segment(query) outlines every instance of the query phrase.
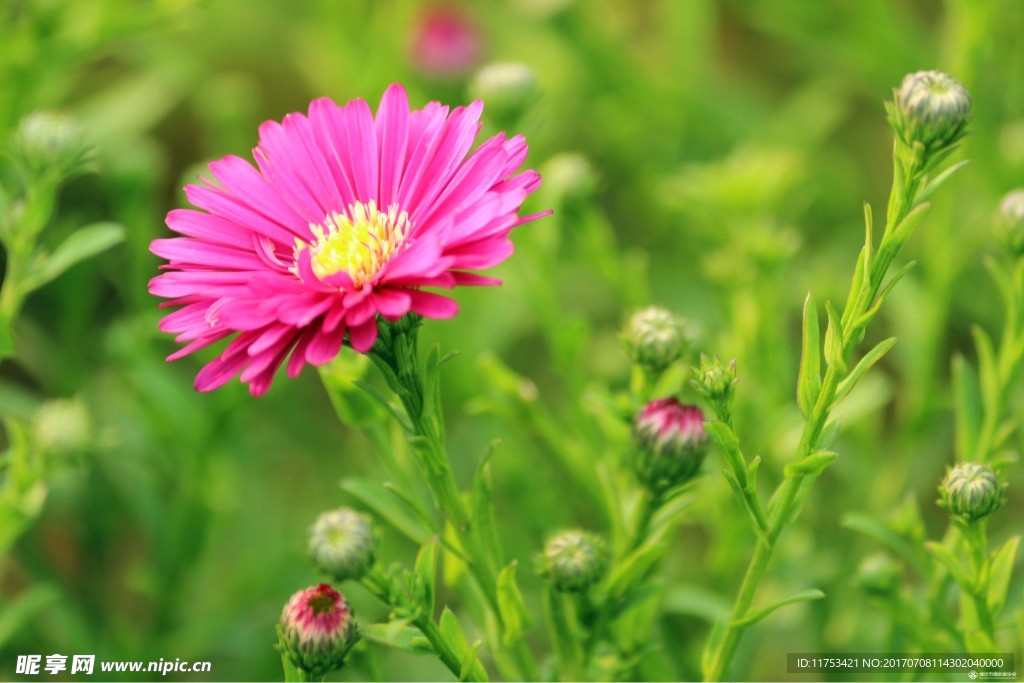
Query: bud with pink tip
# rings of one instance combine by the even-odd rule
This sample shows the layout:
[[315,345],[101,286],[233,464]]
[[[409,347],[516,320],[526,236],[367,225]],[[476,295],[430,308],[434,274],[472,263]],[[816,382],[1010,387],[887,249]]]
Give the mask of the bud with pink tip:
[[708,437],[703,425],[705,419],[702,412],[697,406],[681,404],[674,396],[655,400],[647,404],[637,415],[634,422],[634,431],[639,447],[634,463],[634,468],[641,482],[653,491],[659,493],[686,482],[698,473],[706,452]]
[[321,679],[327,673],[341,667],[348,652],[359,639],[359,631],[349,604],[342,595],[328,584],[321,584],[296,592],[289,600],[283,609],[278,627],[279,647],[295,667],[305,674],[307,679]]

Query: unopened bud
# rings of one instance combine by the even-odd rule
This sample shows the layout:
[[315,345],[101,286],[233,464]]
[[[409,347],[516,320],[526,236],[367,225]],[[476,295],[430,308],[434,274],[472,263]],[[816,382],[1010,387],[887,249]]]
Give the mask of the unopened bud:
[[72,399],[55,399],[42,403],[33,420],[33,430],[37,444],[46,452],[60,454],[83,450],[88,447],[92,439],[92,428],[89,414],[85,406],[81,401]]
[[22,168],[35,176],[51,174],[61,178],[73,175],[84,167],[92,152],[85,140],[84,130],[74,119],[68,116],[46,111],[41,111],[32,114],[23,119],[14,135],[12,145],[12,155]]
[[599,581],[603,577],[607,567],[607,547],[603,539],[592,533],[579,530],[570,530],[559,533],[547,542],[541,560],[541,574],[552,583],[553,587],[560,592],[582,592]]
[[1024,256],[1024,189],[1018,189],[1007,194],[1000,204],[997,220],[1002,238],[1009,251],[1015,256]]
[[1005,485],[1001,484],[995,471],[987,465],[972,463],[961,463],[949,469],[939,488],[939,506],[945,508],[952,514],[970,521],[976,521],[984,518],[1003,505]]
[[591,164],[586,157],[578,153],[567,152],[555,155],[547,161],[541,171],[545,189],[553,194],[563,202],[572,204],[587,201],[594,193],[597,186],[597,177]]
[[706,354],[701,354],[700,365],[695,371],[695,378],[691,383],[695,390],[712,404],[717,407],[721,406],[728,407],[732,400],[737,380],[736,375],[736,361],[733,360],[724,365],[717,356],[710,358]]
[[856,582],[861,589],[872,595],[882,596],[890,594],[899,587],[902,575],[901,567],[888,554],[882,553],[875,553],[865,558],[860,564],[857,571]]
[[684,323],[682,319],[665,309],[658,307],[650,307],[639,311],[631,317],[622,335],[624,345],[632,361],[650,371],[656,373],[662,372],[675,361],[681,358],[687,347],[687,341],[684,335]]
[[970,119],[972,102],[969,93],[960,82],[939,71],[920,71],[906,75],[900,87],[895,91],[894,103],[889,109],[891,123],[898,136],[908,145],[919,142],[931,150],[948,147],[963,137]]
[[341,668],[348,652],[359,638],[359,631],[349,604],[341,594],[325,582],[316,586],[299,591],[292,596],[283,609],[278,628],[279,646],[294,666],[307,674],[305,680],[319,680],[327,673]]
[[658,494],[685,482],[697,475],[706,453],[708,437],[703,425],[704,419],[702,411],[696,406],[681,404],[674,396],[651,401],[637,415],[634,422],[634,431],[638,444],[634,467],[640,481],[652,491]]
[[340,508],[320,515],[310,530],[309,551],[313,563],[322,571],[336,581],[359,580],[369,571],[375,560],[375,550],[372,523],[368,517],[349,508]]
[[540,88],[535,75],[529,67],[522,63],[505,62],[485,65],[475,75],[469,85],[469,93],[473,98],[483,100],[486,112],[496,120],[502,124],[515,122],[539,98]]

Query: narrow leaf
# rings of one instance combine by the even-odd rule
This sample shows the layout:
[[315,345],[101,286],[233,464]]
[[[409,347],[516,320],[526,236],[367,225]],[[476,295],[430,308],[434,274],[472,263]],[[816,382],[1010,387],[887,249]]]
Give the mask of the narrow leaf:
[[986,601],[992,615],[997,616],[1005,603],[1011,580],[1015,561],[1020,541],[1020,535],[1013,537],[992,553],[988,560],[987,567],[988,571],[987,580],[988,586]]
[[417,578],[417,586],[421,594],[416,596],[423,607],[425,613],[432,618],[434,612],[437,563],[439,552],[438,536],[434,536],[426,543],[420,549],[415,562],[414,571]]
[[799,405],[804,416],[809,416],[812,411],[821,387],[819,335],[820,331],[817,313],[812,294],[808,293],[805,301],[803,313],[803,326],[802,347],[797,396]]
[[956,429],[956,437],[957,461],[967,461],[973,456],[979,437],[983,415],[983,409],[978,381],[974,370],[961,354],[953,356],[952,367],[952,379],[954,399],[954,410]]
[[762,620],[778,609],[787,605],[823,599],[826,595],[821,590],[815,589],[806,589],[752,613],[747,617],[741,620],[732,622],[734,626],[744,626],[754,624]]
[[816,477],[820,475],[822,471],[839,456],[833,451],[823,449],[816,451],[797,461],[790,463],[785,467],[784,472],[787,477],[804,476]]
[[397,530],[418,545],[423,545],[432,532],[423,526],[419,519],[410,514],[403,502],[379,484],[367,480],[353,479],[346,479],[341,482],[341,488],[354,497]]
[[835,407],[848,395],[870,368],[880,360],[897,342],[896,337],[890,337],[877,345],[863,357],[845,379],[838,385],[834,399],[830,409]]
[[76,230],[70,235],[44,260],[39,268],[28,275],[29,288],[34,289],[54,279],[76,264],[109,249],[122,241],[125,236],[125,228],[117,223],[94,223]]
[[975,325],[970,329],[974,338],[978,356],[978,368],[982,403],[985,413],[998,414],[1000,387],[999,375],[994,348],[989,335],[980,327]]
[[826,302],[826,310],[829,320],[825,338],[824,350],[826,363],[842,375],[846,370],[846,363],[844,355],[844,332],[840,317],[830,302]]
[[382,645],[399,649],[416,654],[433,654],[433,650],[417,628],[409,626],[407,621],[398,620],[387,623],[360,625],[360,634],[369,641]]
[[947,181],[950,177],[970,163],[970,160],[964,160],[946,169],[928,182],[925,186],[918,191],[915,202],[923,202],[929,199],[939,187]]
[[515,577],[517,562],[512,562],[499,573],[497,581],[497,599],[499,611],[504,626],[503,641],[506,646],[510,646],[521,637],[523,633],[529,626],[529,615]]
[[926,541],[925,546],[929,553],[945,567],[956,582],[966,593],[973,593],[975,586],[967,570],[949,548],[942,544],[934,541]]
[[905,538],[880,521],[866,514],[858,512],[850,512],[842,518],[842,526],[858,532],[875,540],[905,560],[920,577],[927,577],[929,573],[925,557],[914,550],[914,546]]

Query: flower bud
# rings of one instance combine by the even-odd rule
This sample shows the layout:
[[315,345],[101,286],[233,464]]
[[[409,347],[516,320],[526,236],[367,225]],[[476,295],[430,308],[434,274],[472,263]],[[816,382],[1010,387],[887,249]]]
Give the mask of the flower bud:
[[458,5],[428,6],[416,19],[410,50],[410,56],[415,67],[428,75],[440,78],[456,77],[465,74],[478,64],[483,53],[483,43],[481,31],[469,15]]
[[555,155],[547,161],[541,171],[545,188],[564,203],[578,203],[586,201],[594,194],[597,184],[597,178],[592,166],[586,157],[578,153],[567,152]]
[[940,498],[937,505],[946,509],[952,514],[973,522],[984,518],[1003,505],[1005,485],[1001,484],[995,471],[987,465],[972,463],[962,463],[950,468],[939,487]]
[[32,114],[23,119],[13,137],[12,148],[12,155],[24,170],[36,176],[51,174],[61,178],[73,175],[82,169],[88,161],[92,151],[86,142],[83,129],[72,117],[43,110]]
[[568,530],[560,533],[550,539],[545,546],[541,561],[541,575],[550,581],[555,589],[560,592],[582,592],[599,581],[603,576],[607,567],[607,547],[603,539],[592,533],[579,530]]
[[651,401],[637,415],[634,422],[634,433],[639,445],[633,466],[640,481],[653,492],[660,493],[687,481],[696,475],[700,468],[707,449],[708,436],[703,426],[704,418],[702,411],[696,406],[681,404],[674,396]]
[[514,122],[532,105],[539,96],[540,91],[538,82],[532,70],[524,64],[512,62],[486,64],[475,75],[469,85],[469,92],[473,98],[483,100],[486,106],[486,111],[498,121],[504,124]]
[[1024,189],[1018,189],[1007,194],[1000,204],[997,220],[1004,243],[1013,256],[1024,256]]
[[665,309],[658,307],[650,307],[639,311],[631,317],[623,333],[622,338],[628,354],[633,362],[654,373],[660,373],[683,355],[687,345],[683,330],[684,323],[682,319]]
[[278,627],[279,647],[295,667],[305,672],[308,677],[304,680],[321,678],[327,673],[341,667],[348,652],[359,638],[358,628],[349,604],[341,594],[325,582],[316,586],[299,591],[292,596],[283,609]]
[[901,567],[888,554],[882,553],[875,553],[865,558],[860,564],[857,571],[856,580],[857,585],[868,594],[879,596],[884,596],[893,593],[899,586],[902,575]]
[[889,107],[890,121],[898,136],[908,145],[919,142],[929,149],[937,149],[947,147],[958,141],[966,132],[966,127],[970,119],[972,102],[969,94],[961,83],[947,75],[937,71],[920,71],[905,76],[899,89],[894,91],[894,104]]
[[736,361],[732,360],[727,364],[723,364],[717,356],[710,358],[702,352],[699,367],[695,369],[695,379],[691,382],[695,390],[712,404],[728,406],[732,399],[737,380],[736,375]]
[[33,432],[37,443],[44,451],[55,454],[64,454],[86,449],[92,441],[92,427],[89,414],[85,406],[80,400],[56,399],[42,403],[33,420]]
[[311,528],[308,547],[311,558],[315,566],[338,582],[361,579],[375,562],[375,553],[372,523],[368,517],[349,508],[340,508],[335,510],[322,513]]

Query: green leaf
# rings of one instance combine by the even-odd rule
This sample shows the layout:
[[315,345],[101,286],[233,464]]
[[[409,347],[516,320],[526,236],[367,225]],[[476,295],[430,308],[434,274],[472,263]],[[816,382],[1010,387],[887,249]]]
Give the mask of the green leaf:
[[673,584],[666,590],[661,604],[664,611],[669,614],[677,614],[697,617],[713,624],[729,607],[729,601],[723,596],[708,589],[695,584]]
[[495,571],[504,564],[500,540],[497,532],[496,521],[494,517],[491,469],[488,461],[498,442],[495,442],[483,459],[474,480],[471,499],[473,524],[472,530],[484,551],[489,567]]
[[829,322],[826,331],[824,349],[825,360],[829,367],[835,369],[842,376],[846,371],[846,363],[844,353],[844,332],[840,317],[831,303],[826,301],[826,310]]
[[896,337],[890,337],[877,345],[863,357],[849,374],[838,386],[830,409],[835,408],[853,389],[870,368],[880,360],[897,342]]
[[928,552],[945,567],[956,582],[966,593],[973,593],[975,589],[974,583],[970,575],[967,570],[949,548],[939,542],[931,541],[926,541],[924,545]]
[[924,187],[919,190],[915,199],[915,203],[923,202],[929,199],[939,187],[947,181],[950,177],[970,163],[970,160],[964,160],[944,170],[928,182]]
[[446,605],[441,614],[438,626],[442,638],[450,650],[461,663],[460,681],[470,678],[483,681],[487,680],[486,672],[476,656],[476,649],[470,647],[461,626],[453,612]]
[[529,615],[515,577],[517,562],[513,562],[499,572],[497,583],[497,599],[499,611],[504,626],[503,641],[506,646],[510,646],[521,637],[523,633],[529,626]]
[[460,662],[460,672],[458,680],[461,682],[470,680],[487,681],[486,675],[481,676],[479,672],[482,671],[477,655],[478,651],[482,645],[483,640],[478,640],[474,642]]
[[667,544],[663,542],[653,542],[649,540],[624,558],[622,562],[612,571],[606,582],[607,592],[612,597],[621,598],[636,584],[640,582],[663,556]]
[[745,626],[757,623],[778,609],[787,605],[823,599],[825,597],[825,593],[817,589],[806,589],[772,604],[768,606],[755,611],[744,619],[733,622],[733,626]]
[[807,293],[803,313],[803,325],[802,350],[797,393],[798,403],[805,418],[811,414],[821,388],[819,336],[820,332],[817,312],[811,293]]
[[821,474],[822,471],[835,460],[839,457],[835,452],[823,449],[814,452],[796,462],[791,463],[786,466],[784,470],[786,476],[808,476],[815,477]]
[[997,616],[1005,603],[1011,580],[1015,561],[1020,541],[1020,535],[1011,538],[991,554],[987,563],[987,583],[988,587],[986,599],[990,611],[993,617]]
[[103,222],[92,224],[76,230],[63,241],[50,255],[46,257],[29,272],[26,278],[26,291],[37,288],[55,279],[71,267],[80,262],[105,251],[119,243],[125,238],[125,229],[120,224]]
[[388,623],[364,625],[360,625],[360,634],[368,640],[388,647],[392,647],[416,654],[434,654],[433,650],[419,630],[408,625],[406,620],[397,620]]
[[919,576],[925,577],[929,576],[928,566],[922,554],[915,552],[914,547],[909,541],[882,522],[864,513],[858,512],[852,512],[845,515],[842,520],[842,526],[862,534],[875,540],[905,560]]
[[984,413],[977,378],[973,369],[961,354],[955,354],[952,363],[952,379],[954,398],[954,409],[956,428],[957,461],[967,461],[973,456],[978,440]]
[[414,572],[417,579],[417,587],[420,593],[416,596],[419,603],[423,606],[425,614],[432,616],[434,612],[437,563],[439,552],[439,546],[438,537],[435,535],[419,549],[414,567]]
[[365,480],[351,478],[343,480],[340,485],[342,490],[350,494],[401,533],[418,545],[423,545],[433,532],[429,529],[425,528],[420,520],[410,513],[404,502],[393,493],[377,483]]
[[[993,345],[989,336],[981,327],[975,325],[970,329],[974,338],[978,356],[978,366],[981,398],[985,413],[992,414],[999,414],[1000,376],[996,360],[996,356]],[[975,457],[983,457],[987,454],[976,454]]]

